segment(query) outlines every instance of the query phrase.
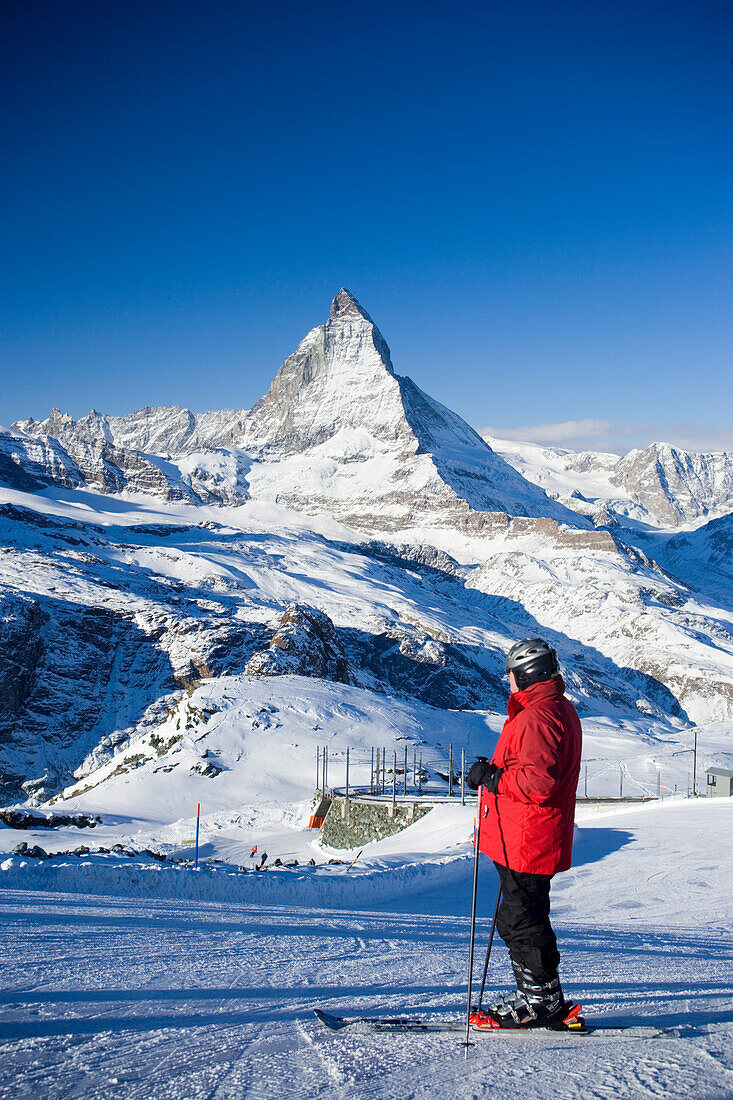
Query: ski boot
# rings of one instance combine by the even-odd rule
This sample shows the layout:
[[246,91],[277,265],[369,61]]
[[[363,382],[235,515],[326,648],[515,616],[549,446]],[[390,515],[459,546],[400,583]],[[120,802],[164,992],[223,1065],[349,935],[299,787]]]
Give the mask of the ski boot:
[[469,1018],[472,1027],[477,1030],[489,1030],[510,1029],[514,1030],[545,1029],[559,1031],[585,1031],[585,1020],[580,1014],[583,1007],[570,1001],[563,1001],[554,1012],[549,1012],[540,1006],[534,1006],[518,991],[486,1009],[476,1010],[471,1013]]
[[490,1006],[485,1010],[471,1014],[470,1019],[474,1027],[480,1030],[505,1028],[514,1029],[544,1028],[554,1030],[584,1030],[584,1021],[580,1014],[581,1006],[565,1000],[557,975],[547,981],[537,981],[527,970],[514,966],[518,990]]

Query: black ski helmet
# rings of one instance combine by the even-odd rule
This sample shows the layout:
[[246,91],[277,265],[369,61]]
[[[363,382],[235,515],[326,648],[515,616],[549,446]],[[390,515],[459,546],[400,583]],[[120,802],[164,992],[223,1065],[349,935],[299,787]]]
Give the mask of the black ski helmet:
[[560,671],[556,651],[544,640],[538,638],[524,639],[512,646],[507,656],[506,663],[507,673],[513,672],[519,690],[523,690],[536,682],[547,680]]

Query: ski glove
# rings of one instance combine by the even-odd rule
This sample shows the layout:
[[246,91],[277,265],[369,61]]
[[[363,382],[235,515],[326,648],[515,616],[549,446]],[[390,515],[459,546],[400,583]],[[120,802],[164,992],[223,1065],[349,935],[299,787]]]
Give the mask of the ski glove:
[[498,794],[499,781],[505,770],[499,766],[491,764],[489,767],[489,772],[483,784],[486,790],[493,794]]
[[466,777],[466,782],[469,788],[473,790],[477,790],[479,786],[484,785],[487,776],[490,772],[492,766],[486,757],[479,757],[473,764],[469,770]]
[[504,769],[488,762],[487,758],[480,756],[471,767],[466,777],[466,783],[470,789],[475,790],[480,786],[484,786],[490,793],[497,793],[499,780]]

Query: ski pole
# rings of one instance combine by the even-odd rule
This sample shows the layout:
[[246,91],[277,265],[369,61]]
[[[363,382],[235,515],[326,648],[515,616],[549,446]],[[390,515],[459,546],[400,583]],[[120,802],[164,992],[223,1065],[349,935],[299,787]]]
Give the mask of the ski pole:
[[472,978],[474,951],[479,861],[479,847],[482,795],[483,787],[479,786],[477,794],[477,809],[476,826],[474,840],[474,864],[472,902],[470,930],[469,959],[468,971],[466,1025],[464,1045],[466,1055],[471,1044],[469,1040],[471,1007]]
[[484,965],[482,978],[478,1000],[477,1011],[480,1011],[485,987],[489,962],[496,925],[498,912],[502,894],[502,886],[500,882],[496,898]]
[[197,806],[196,828],[195,847],[195,856],[194,869],[197,869],[198,865],[199,839],[200,813],[200,802]]

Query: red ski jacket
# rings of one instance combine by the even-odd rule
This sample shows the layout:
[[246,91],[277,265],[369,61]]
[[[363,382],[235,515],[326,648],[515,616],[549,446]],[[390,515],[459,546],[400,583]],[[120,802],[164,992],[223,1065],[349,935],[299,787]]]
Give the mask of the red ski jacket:
[[484,790],[480,816],[479,850],[496,862],[516,871],[548,875],[568,869],[571,864],[575,799],[580,766],[582,731],[576,710],[564,694],[565,685],[561,677],[535,683],[525,690],[513,693],[508,700],[508,717],[499,739],[491,762],[504,769],[496,796]]

